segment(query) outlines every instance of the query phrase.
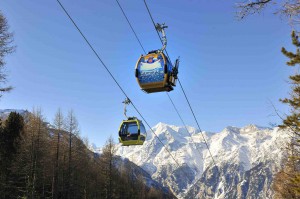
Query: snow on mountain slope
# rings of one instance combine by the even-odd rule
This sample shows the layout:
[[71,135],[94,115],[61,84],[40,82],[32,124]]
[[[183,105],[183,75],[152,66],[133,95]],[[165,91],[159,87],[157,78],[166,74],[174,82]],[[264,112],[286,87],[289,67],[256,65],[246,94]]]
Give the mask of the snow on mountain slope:
[[[244,172],[249,171],[254,168],[260,168],[262,162],[267,164],[263,166],[272,168],[271,173],[275,173],[279,167],[284,156],[283,148],[286,142],[289,138],[287,134],[277,128],[273,129],[260,127],[253,125],[249,125],[242,128],[232,127],[228,127],[219,133],[213,133],[203,132],[203,135],[207,142],[214,160],[218,168],[214,167],[212,159],[201,134],[198,130],[192,127],[187,128],[192,135],[192,139],[184,127],[180,127],[159,123],[152,129],[168,149],[179,164],[179,168],[152,132],[148,130],[147,138],[143,146],[131,146],[127,147],[117,146],[117,154],[128,159],[144,169],[151,177],[165,186],[169,187],[175,195],[182,199],[188,193],[189,199],[197,196],[190,193],[193,188],[201,190],[201,187],[195,188],[195,185],[201,180],[209,179],[213,176],[223,172],[213,171],[215,170],[224,171],[233,172],[229,175],[236,176],[235,172]],[[215,192],[209,193],[212,197],[221,198],[226,197],[225,191],[230,188],[224,180],[224,176],[219,176],[217,182],[214,182]],[[240,187],[242,182],[238,182]],[[197,149],[193,142],[195,142]],[[228,169],[237,167],[235,169]]]
[[29,115],[29,111],[21,109],[0,109],[0,117],[3,121],[4,120],[8,117],[11,112],[15,112],[23,116],[24,118],[28,113]]
[[15,112],[20,114],[23,115],[29,112],[27,110],[19,109],[0,109],[0,115],[3,116],[8,116],[11,112]]

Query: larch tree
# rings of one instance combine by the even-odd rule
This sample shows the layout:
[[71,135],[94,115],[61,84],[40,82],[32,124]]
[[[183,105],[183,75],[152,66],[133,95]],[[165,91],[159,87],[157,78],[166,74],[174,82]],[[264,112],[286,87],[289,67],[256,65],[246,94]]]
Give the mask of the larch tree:
[[118,173],[114,165],[115,160],[115,156],[116,150],[114,142],[112,137],[110,137],[106,143],[106,144],[103,149],[103,152],[101,158],[101,162],[103,166],[103,171],[102,169],[104,180],[104,190],[105,198],[113,198],[114,194],[115,194],[114,185],[114,176]]
[[10,54],[15,51],[15,46],[12,45],[13,41],[13,35],[10,31],[9,33],[9,27],[7,21],[7,20],[0,10],[0,98],[4,92],[7,92],[11,90],[13,88],[10,86],[5,86],[5,84],[7,81],[7,76],[4,69],[5,64],[5,60],[3,59],[7,56],[6,55]]
[[68,140],[68,170],[67,181],[68,179],[67,188],[67,198],[73,198],[72,196],[72,192],[73,186],[72,188],[73,180],[73,167],[74,167],[72,162],[73,160],[74,146],[73,139],[75,138],[77,139],[79,131],[78,126],[78,122],[74,114],[73,110],[70,110],[68,114],[65,125],[66,125],[65,129],[67,130],[69,135]]
[[56,147],[54,151],[55,156],[54,159],[53,172],[52,191],[52,198],[55,199],[59,197],[59,173],[60,149],[62,133],[64,126],[64,117],[61,111],[61,109],[58,109],[54,119],[54,125],[55,129],[53,129],[53,132],[56,138],[56,144],[55,142]]
[[43,119],[41,112],[41,109],[34,109],[29,117],[29,119],[26,125],[27,127],[27,133],[29,136],[28,142],[30,140],[29,144],[29,148],[31,160],[30,169],[30,173],[28,182],[30,182],[28,186],[30,189],[30,195],[29,193],[30,198],[35,198],[37,190],[40,190],[38,180],[43,179],[41,178],[43,170],[42,165],[42,159],[46,155],[45,152],[46,151],[44,147],[46,142],[45,142],[47,130],[44,124]]

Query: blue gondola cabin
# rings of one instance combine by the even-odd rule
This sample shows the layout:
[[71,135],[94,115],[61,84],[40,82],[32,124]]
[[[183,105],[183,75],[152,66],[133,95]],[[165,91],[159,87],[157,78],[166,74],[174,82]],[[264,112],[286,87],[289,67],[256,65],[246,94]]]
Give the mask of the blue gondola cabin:
[[174,68],[166,55],[162,52],[157,50],[149,52],[147,55],[142,55],[139,59],[136,65],[135,73],[136,79],[139,85],[142,90],[148,93],[159,92],[167,91],[168,92],[173,90],[173,88],[176,84],[177,74],[179,61],[177,59]]

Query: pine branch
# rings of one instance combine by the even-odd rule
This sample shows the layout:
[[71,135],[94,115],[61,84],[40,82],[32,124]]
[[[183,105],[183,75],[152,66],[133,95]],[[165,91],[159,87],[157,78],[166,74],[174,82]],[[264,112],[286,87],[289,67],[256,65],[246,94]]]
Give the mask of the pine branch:
[[281,52],[289,58],[292,59],[294,59],[297,55],[293,53],[288,51],[283,47],[282,46]]
[[[284,121],[284,119],[278,112],[278,111],[274,105],[271,101],[268,101],[272,104],[271,105],[273,108],[277,116],[283,121]],[[279,128],[284,128],[288,127],[291,131],[295,133],[296,132],[296,128],[295,130],[292,126],[286,126],[278,125]]]
[[292,42],[295,46],[300,47],[300,43],[298,37],[298,35],[296,35],[295,31],[292,31],[292,35],[291,33],[292,38]]

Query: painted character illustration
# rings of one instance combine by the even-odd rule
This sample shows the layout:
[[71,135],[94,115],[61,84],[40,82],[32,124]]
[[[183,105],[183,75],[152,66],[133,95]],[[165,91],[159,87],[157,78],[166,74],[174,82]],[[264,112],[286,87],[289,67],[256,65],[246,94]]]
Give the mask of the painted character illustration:
[[153,63],[155,61],[153,59],[155,58],[152,56],[150,56],[147,61],[147,63]]
[[163,65],[161,61],[162,61],[162,60],[158,58],[159,59],[156,59],[152,56],[151,56],[145,61],[147,62],[140,62],[140,70],[145,71],[151,71],[158,70],[163,68],[162,65]]
[[164,60],[162,56],[160,55],[147,55],[149,56],[142,57],[142,59],[140,61],[138,66],[140,74],[139,75],[139,80],[141,84],[157,82],[159,82],[163,81],[164,77]]

